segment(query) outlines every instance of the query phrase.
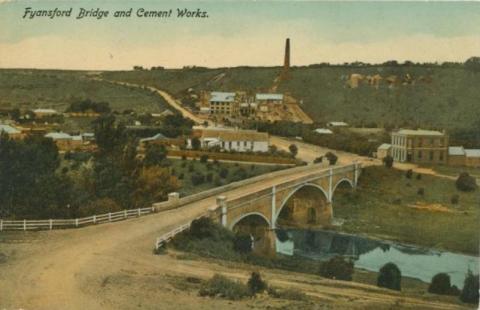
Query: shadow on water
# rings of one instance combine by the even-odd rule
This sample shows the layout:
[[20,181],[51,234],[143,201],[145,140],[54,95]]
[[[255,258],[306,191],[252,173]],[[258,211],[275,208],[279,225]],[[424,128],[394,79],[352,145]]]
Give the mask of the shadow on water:
[[452,284],[462,288],[465,275],[468,270],[478,274],[480,261],[479,257],[433,250],[425,248],[404,245],[391,242],[381,241],[358,236],[328,231],[292,229],[286,230],[277,230],[276,252],[286,255],[295,255],[323,261],[337,255],[353,258],[356,267],[372,271],[377,271],[386,263],[393,262],[401,269],[402,275],[430,282],[432,277],[437,273],[444,272],[450,275]]

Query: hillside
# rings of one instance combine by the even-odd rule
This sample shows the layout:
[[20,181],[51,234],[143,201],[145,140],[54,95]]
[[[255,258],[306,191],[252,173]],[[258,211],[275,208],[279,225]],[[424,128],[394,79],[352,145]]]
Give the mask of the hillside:
[[134,109],[138,112],[160,112],[168,108],[168,104],[159,96],[137,88],[131,88],[94,80],[88,77],[86,72],[42,70],[0,70],[0,108],[23,108],[27,109],[38,108],[53,108],[63,112],[73,100],[88,98],[97,102],[105,101],[109,103],[112,109],[121,112],[126,109]]
[[[461,129],[469,129],[478,127],[480,123],[480,115],[471,112],[478,109],[480,97],[477,87],[480,83],[480,74],[469,71],[459,66],[453,67],[413,65],[411,66],[368,66],[356,67],[348,66],[302,67],[292,68],[289,80],[280,84],[279,91],[289,92],[298,99],[303,100],[303,109],[317,122],[324,122],[332,120],[344,120],[354,125],[399,126],[418,126],[432,128]],[[168,91],[180,98],[189,87],[197,91],[204,90],[230,90],[267,91],[280,71],[280,67],[260,68],[238,67],[234,68],[204,69],[200,68],[181,70],[134,71],[104,72],[104,78],[154,86]],[[372,75],[380,74],[383,80],[378,89],[365,83],[356,88],[347,87],[347,81],[351,74]],[[407,86],[400,84],[390,88],[385,81],[386,77],[396,76],[400,80],[408,74],[416,82]]]

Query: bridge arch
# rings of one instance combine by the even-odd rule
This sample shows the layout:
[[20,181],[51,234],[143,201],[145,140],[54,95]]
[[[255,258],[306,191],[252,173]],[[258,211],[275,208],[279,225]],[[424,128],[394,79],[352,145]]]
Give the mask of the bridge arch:
[[341,178],[341,179],[337,181],[337,183],[333,186],[331,196],[332,196],[331,198],[333,199],[333,196],[338,186],[343,183],[347,183],[352,187],[350,188],[355,188],[355,183],[354,185],[353,181],[348,178]]
[[239,222],[248,217],[253,216],[257,216],[262,218],[265,222],[267,226],[267,227],[271,227],[271,223],[269,219],[263,214],[259,212],[251,212],[243,214],[232,221],[231,222],[229,226],[229,230],[233,230],[233,229]]
[[273,221],[275,224],[283,209],[287,204],[287,203],[292,196],[296,193],[303,188],[310,187],[312,187],[318,189],[322,193],[326,203],[329,203],[329,197],[328,192],[323,189],[320,185],[313,183],[305,183],[298,186],[290,192],[288,194],[282,201],[279,208],[276,211]]

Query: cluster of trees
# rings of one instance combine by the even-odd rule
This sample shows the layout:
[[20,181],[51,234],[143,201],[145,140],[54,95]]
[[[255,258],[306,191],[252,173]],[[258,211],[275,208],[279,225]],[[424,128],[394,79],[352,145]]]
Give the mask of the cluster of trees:
[[[118,124],[112,114],[104,114],[94,122],[98,151],[84,165],[79,165],[71,154],[65,154],[66,160],[62,163],[57,147],[52,140],[41,137],[30,137],[22,141],[10,140],[5,134],[0,137],[0,206],[0,217],[5,218],[29,219],[42,218],[70,218],[114,211],[122,209],[142,207],[166,198],[169,192],[175,191],[180,185],[176,177],[172,176],[169,169],[160,165],[166,154],[163,150],[152,149],[147,153],[146,162],[137,161],[136,141],[126,133],[125,126]],[[74,164],[69,165],[73,160]]]
[[90,99],[86,99],[82,100],[73,101],[67,109],[66,112],[87,112],[106,113],[110,113],[111,110],[108,102],[97,102],[93,101]]

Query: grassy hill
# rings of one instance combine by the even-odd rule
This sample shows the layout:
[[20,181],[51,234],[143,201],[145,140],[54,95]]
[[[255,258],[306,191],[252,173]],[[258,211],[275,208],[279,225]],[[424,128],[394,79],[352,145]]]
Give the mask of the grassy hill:
[[[354,125],[405,126],[429,128],[466,129],[480,127],[480,114],[471,112],[478,111],[480,100],[480,93],[477,88],[480,83],[480,73],[469,71],[460,66],[452,67],[425,65],[413,65],[411,66],[370,66],[354,67],[350,66],[304,67],[291,68],[291,79],[281,83],[278,90],[284,92],[289,92],[298,99],[303,100],[303,108],[316,122],[323,122],[334,120],[344,120]],[[103,74],[105,78],[155,86],[166,90],[179,97],[189,88],[199,90],[247,90],[253,92],[268,90],[281,69],[277,67],[263,68],[239,67],[235,68],[201,69],[107,72]],[[379,74],[383,77],[395,75],[402,79],[407,73],[417,82],[413,85],[399,85],[390,89],[386,83],[382,83],[378,89],[366,84],[354,89],[347,87],[347,78],[354,73],[365,75]]]
[[43,70],[0,70],[0,108],[23,108],[27,109],[36,108],[53,108],[63,112],[73,100],[89,98],[96,102],[104,101],[109,102],[112,109],[121,112],[126,109],[133,109],[139,112],[158,112],[168,108],[168,104],[160,97],[147,91],[136,88],[129,88],[124,86],[114,85],[110,83],[93,80],[87,76],[86,72]]

